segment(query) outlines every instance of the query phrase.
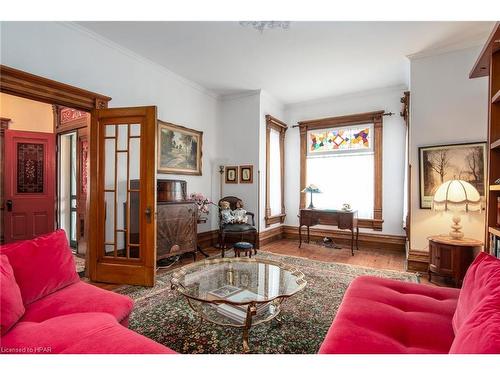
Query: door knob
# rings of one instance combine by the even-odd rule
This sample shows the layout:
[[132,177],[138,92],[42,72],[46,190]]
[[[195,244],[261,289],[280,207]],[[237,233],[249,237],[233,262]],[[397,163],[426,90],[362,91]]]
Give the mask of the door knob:
[[13,201],[11,200],[7,200],[6,203],[7,211],[10,212],[12,211],[13,203]]
[[145,211],[146,219],[147,217],[147,222],[150,223],[151,221],[151,217],[152,211],[150,207],[147,207]]

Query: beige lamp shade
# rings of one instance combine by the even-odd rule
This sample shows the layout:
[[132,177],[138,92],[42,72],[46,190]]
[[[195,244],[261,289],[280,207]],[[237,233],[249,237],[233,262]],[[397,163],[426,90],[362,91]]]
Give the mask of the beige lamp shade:
[[481,200],[480,195],[476,188],[471,184],[462,180],[451,180],[443,183],[436,191],[433,198],[433,209],[440,211],[481,211]]

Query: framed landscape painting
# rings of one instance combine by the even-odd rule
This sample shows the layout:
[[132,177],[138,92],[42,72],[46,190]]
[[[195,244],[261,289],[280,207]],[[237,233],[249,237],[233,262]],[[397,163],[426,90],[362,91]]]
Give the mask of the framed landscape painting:
[[438,187],[445,182],[454,179],[458,179],[466,181],[472,184],[478,191],[483,199],[485,195],[486,167],[486,142],[445,145],[436,146],[419,147],[419,172],[420,194],[420,208],[425,209],[430,209],[432,205],[433,196]]
[[202,140],[203,132],[176,125],[158,120],[158,173],[176,174],[197,175],[202,175]]

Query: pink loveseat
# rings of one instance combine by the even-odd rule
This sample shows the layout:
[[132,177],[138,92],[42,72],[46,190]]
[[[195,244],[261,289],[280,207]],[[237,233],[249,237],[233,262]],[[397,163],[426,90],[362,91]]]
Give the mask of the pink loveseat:
[[128,297],[102,289],[81,281],[77,275],[73,258],[64,231],[59,230],[32,240],[18,242],[0,247],[0,310],[1,330],[0,353],[176,353],[168,348],[126,328],[134,302]]
[[466,273],[462,289],[456,289],[424,285],[366,276],[356,278],[348,288],[334,320],[320,348],[319,353],[358,354],[380,353],[395,354],[437,354],[500,353],[500,260],[485,253],[480,253]]

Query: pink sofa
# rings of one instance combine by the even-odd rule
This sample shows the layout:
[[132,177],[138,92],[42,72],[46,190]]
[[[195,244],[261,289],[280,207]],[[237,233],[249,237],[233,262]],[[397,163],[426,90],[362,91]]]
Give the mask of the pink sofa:
[[18,242],[0,247],[0,312],[1,328],[0,353],[176,353],[172,350],[128,329],[128,319],[134,302],[128,297],[104,290],[81,281],[76,273],[74,261],[63,229],[31,240]]
[[380,353],[395,354],[413,353],[434,354],[500,353],[500,260],[485,253],[480,253],[468,270],[464,280],[462,289],[456,289],[424,285],[366,276],[356,278],[348,288],[334,320],[320,348],[319,353],[358,354]]

